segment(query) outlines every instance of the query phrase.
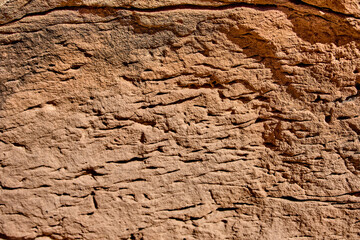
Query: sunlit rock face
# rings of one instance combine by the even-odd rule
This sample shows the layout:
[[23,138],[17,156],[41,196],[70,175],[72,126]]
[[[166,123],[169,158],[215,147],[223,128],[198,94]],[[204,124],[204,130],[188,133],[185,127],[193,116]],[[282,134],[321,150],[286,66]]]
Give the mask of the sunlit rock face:
[[311,1],[269,0],[220,1],[212,0],[138,0],[134,1],[64,0],[0,0],[0,239],[72,239],[184,239],[188,240],[201,239],[358,239],[360,234],[360,20],[359,2],[354,0]]

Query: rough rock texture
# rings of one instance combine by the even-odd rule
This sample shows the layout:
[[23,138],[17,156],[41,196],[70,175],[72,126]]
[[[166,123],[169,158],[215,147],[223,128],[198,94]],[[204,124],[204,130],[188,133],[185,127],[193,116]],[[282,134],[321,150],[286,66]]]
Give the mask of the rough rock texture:
[[0,8],[0,238],[9,239],[245,239],[360,239],[360,233],[360,13],[359,0],[307,0],[301,1],[279,0],[160,0],[115,0],[111,1],[89,0],[1,0]]

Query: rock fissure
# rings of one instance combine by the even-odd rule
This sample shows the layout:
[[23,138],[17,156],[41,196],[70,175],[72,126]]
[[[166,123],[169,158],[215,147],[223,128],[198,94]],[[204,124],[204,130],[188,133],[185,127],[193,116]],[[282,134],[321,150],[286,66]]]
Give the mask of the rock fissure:
[[[303,1],[294,0],[290,0],[284,4],[268,4],[240,2],[230,3],[225,3],[219,6],[210,6],[204,5],[186,4],[165,6],[154,8],[146,8],[124,7],[114,7],[106,6],[102,7],[98,6],[90,6],[82,5],[70,6],[56,7],[42,12],[38,12],[30,13],[25,15],[20,18],[9,21],[5,23],[0,24],[0,26],[3,26],[20,21],[28,17],[38,16],[42,16],[57,11],[79,11],[86,10],[89,14],[92,10],[111,15],[116,13],[117,11],[122,10],[141,13],[157,13],[170,11],[183,10],[192,10],[217,11],[235,9],[233,8],[247,7],[256,9],[269,10],[277,9],[281,7],[287,8],[293,11],[297,11],[299,9],[293,9],[288,3],[298,6],[306,6],[312,9],[318,10],[323,13],[332,14],[342,17],[350,17],[356,19],[360,19],[353,14],[349,14],[338,12],[328,8],[324,8],[311,4],[307,3]],[[317,16],[322,18],[327,21],[331,21],[323,17],[319,12]]]

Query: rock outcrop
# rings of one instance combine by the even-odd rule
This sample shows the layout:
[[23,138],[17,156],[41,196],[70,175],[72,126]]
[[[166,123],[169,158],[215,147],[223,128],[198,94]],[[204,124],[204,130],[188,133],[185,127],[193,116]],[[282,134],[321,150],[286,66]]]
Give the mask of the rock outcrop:
[[360,7],[356,0],[319,1],[265,0],[114,0],[110,1],[88,0],[1,0],[0,5],[0,239],[207,239],[359,239],[360,233]]

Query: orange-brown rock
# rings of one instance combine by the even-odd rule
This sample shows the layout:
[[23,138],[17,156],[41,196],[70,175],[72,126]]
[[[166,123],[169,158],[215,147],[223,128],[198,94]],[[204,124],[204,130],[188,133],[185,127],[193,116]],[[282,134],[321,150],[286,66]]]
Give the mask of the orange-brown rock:
[[0,0],[0,239],[145,239],[308,239],[360,239],[360,11],[359,2],[354,0],[302,0],[200,0],[114,0],[110,1],[88,0]]

